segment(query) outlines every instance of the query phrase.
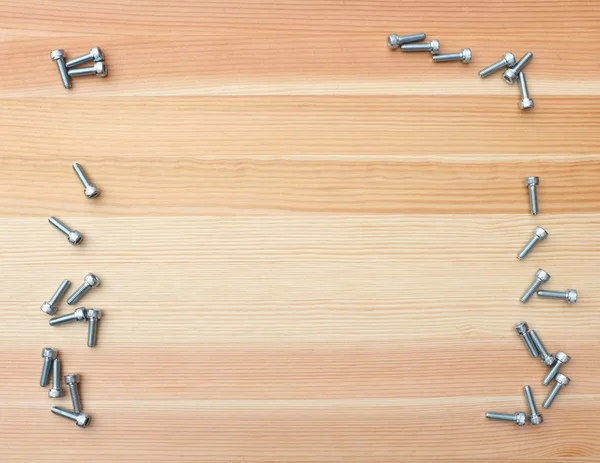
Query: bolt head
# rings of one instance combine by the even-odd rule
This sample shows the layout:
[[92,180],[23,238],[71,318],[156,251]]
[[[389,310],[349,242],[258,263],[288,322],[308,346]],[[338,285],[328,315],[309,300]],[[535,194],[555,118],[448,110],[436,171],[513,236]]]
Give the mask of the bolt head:
[[100,283],[100,279],[92,273],[88,273],[84,278],[85,283],[92,287],[97,287]]
[[557,373],[557,374],[555,377],[555,381],[560,384],[564,386],[568,385],[570,383],[570,379],[563,374],[561,373]]
[[539,269],[536,273],[536,278],[545,283],[546,282],[552,277],[548,274],[548,273],[541,269]]
[[50,56],[53,61],[56,61],[62,58],[64,58],[65,55],[64,50],[60,49],[59,49],[52,51],[50,54]]
[[92,47],[90,51],[90,55],[92,56],[94,61],[101,61],[104,59],[104,55],[100,47]]
[[53,315],[57,312],[58,309],[57,306],[53,306],[48,303],[49,302],[44,302],[41,307],[41,310],[45,313],[52,316]]
[[466,48],[462,50],[462,62],[465,63],[470,63],[472,59],[472,54],[470,48]]
[[64,397],[65,393],[63,389],[61,388],[50,388],[48,392],[48,397],[51,398],[60,398]]
[[102,317],[102,313],[101,310],[91,308],[86,310],[86,317],[88,320],[95,319],[97,320],[101,318]]
[[564,364],[569,362],[570,358],[567,354],[561,351],[555,355],[557,361]]
[[87,310],[83,307],[82,307],[75,309],[74,312],[73,312],[76,317],[77,322],[78,321],[82,321],[86,319],[87,317]]
[[103,61],[99,61],[94,64],[94,68],[98,77],[104,77],[108,74],[108,70],[107,67]]
[[44,348],[42,351],[42,357],[45,358],[50,358],[53,360],[57,358],[57,353],[56,349],[52,348]]
[[525,413],[523,412],[517,412],[515,416],[515,421],[518,426],[522,426],[525,425],[526,421],[527,418]]
[[90,416],[85,413],[80,413],[77,417],[76,425],[79,427],[83,428],[87,427],[90,421]]
[[518,75],[511,67],[504,72],[503,77],[504,81],[509,84],[513,84],[517,81],[518,77]]
[[529,98],[524,98],[526,99],[522,99],[520,103],[520,109],[523,110],[529,110],[535,107],[535,105],[534,100],[533,100]]
[[551,355],[547,355],[541,359],[542,363],[546,366],[552,366],[555,362],[556,361],[555,357]]
[[543,422],[543,418],[541,414],[534,414],[536,415],[531,415],[529,418],[530,423],[534,425],[538,425],[542,423]]
[[577,300],[577,291],[574,289],[568,289],[567,292],[567,302],[570,303],[575,303]]
[[66,385],[70,385],[79,383],[80,381],[78,374],[71,374],[64,376],[64,382]]
[[534,231],[534,235],[535,235],[541,240],[545,239],[548,235],[548,233],[541,227],[535,227]]
[[87,199],[91,199],[97,197],[100,193],[97,187],[93,185],[89,185],[84,189],[84,193]]
[[525,179],[525,184],[528,186],[533,186],[539,184],[539,177],[528,177],[526,178]]
[[388,36],[387,43],[389,48],[392,49],[397,49],[400,45],[400,40],[398,35],[396,34],[391,34]]
[[439,40],[435,39],[434,39],[430,41],[430,51],[432,55],[438,55],[440,51],[440,44]]
[[73,230],[69,233],[68,238],[68,242],[74,246],[78,245],[82,242],[83,238],[83,236],[80,232],[76,230]]
[[515,55],[509,52],[504,55],[504,59],[507,66],[512,67],[516,62],[516,60]]
[[515,327],[516,332],[520,335],[524,335],[527,334],[528,328],[529,330],[528,325],[525,321],[521,321],[516,324]]

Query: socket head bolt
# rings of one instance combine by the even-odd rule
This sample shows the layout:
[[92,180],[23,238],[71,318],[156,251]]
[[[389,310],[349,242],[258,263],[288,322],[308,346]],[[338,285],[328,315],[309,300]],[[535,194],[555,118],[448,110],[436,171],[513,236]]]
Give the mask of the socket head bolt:
[[512,53],[508,52],[504,56],[501,60],[483,69],[479,73],[480,77],[484,78],[488,76],[505,67],[509,67],[514,65],[516,61],[515,57]]
[[41,307],[41,310],[47,314],[53,316],[57,312],[58,308],[58,303],[70,285],[70,281],[65,279],[60,285],[59,287],[52,296],[49,301],[44,302]]
[[76,162],[73,164],[73,168],[80,181],[84,187],[84,193],[87,199],[91,199],[97,197],[100,193],[99,189],[94,185],[90,181],[83,170],[80,164]]
[[88,426],[90,421],[90,416],[85,413],[76,413],[56,407],[52,407],[51,411],[55,414],[74,421],[77,426],[81,428],[84,428]]
[[542,269],[539,269],[536,273],[535,279],[529,287],[522,296],[520,300],[522,303],[526,303],[533,294],[537,291],[538,287],[547,282],[552,277]]
[[550,291],[538,291],[537,294],[540,297],[552,298],[557,299],[563,299],[569,303],[576,303],[578,294],[576,289],[568,289],[564,292]]
[[43,365],[42,371],[40,379],[40,387],[47,387],[50,377],[53,362],[57,357],[57,353],[56,349],[52,348],[43,348],[41,355],[44,360]]
[[64,59],[65,55],[64,50],[60,49],[56,49],[50,53],[50,57],[57,65],[62,82],[65,88],[71,88],[71,83],[65,63]]
[[555,357],[556,362],[548,373],[545,377],[542,382],[543,385],[548,385],[557,375],[560,368],[562,364],[565,364],[569,362],[570,358],[567,354],[561,351],[556,354]]
[[398,49],[402,44],[420,41],[425,40],[427,34],[423,33],[418,33],[402,36],[395,34],[390,34],[387,39],[387,44],[390,49]]
[[527,402],[529,406],[530,411],[529,420],[531,424],[538,425],[543,422],[543,418],[541,414],[538,414],[534,399],[532,393],[530,386],[524,386],[524,390]]
[[527,110],[531,109],[535,107],[534,101],[530,97],[525,74],[521,71],[518,76],[519,84],[520,91],[521,95],[520,110]]
[[77,230],[73,230],[68,227],[63,223],[54,217],[50,217],[48,220],[50,224],[51,224],[60,231],[67,236],[68,242],[73,245],[79,245],[83,239],[83,235]]
[[64,397],[65,393],[61,386],[60,375],[60,359],[55,359],[52,366],[53,370],[52,386],[48,393],[48,398],[59,398]]
[[97,330],[98,326],[97,324],[98,320],[102,318],[102,312],[97,309],[88,309],[86,315],[89,321],[88,330],[88,339],[87,343],[88,347],[95,347],[97,340]]
[[82,285],[67,299],[67,304],[72,305],[79,301],[83,295],[91,289],[97,287],[100,283],[100,279],[93,274],[94,273],[89,273],[84,277],[84,281]]
[[49,320],[49,325],[52,326],[59,325],[74,321],[82,321],[87,320],[86,314],[87,310],[83,307],[76,308],[71,314],[64,315],[60,317],[54,317]]
[[99,77],[105,77],[108,73],[108,69],[104,62],[105,61],[98,61],[93,66],[84,68],[72,68],[68,70],[68,75],[71,77],[75,77],[91,75],[95,75]]
[[528,334],[529,334],[530,338],[538,351],[540,355],[542,363],[546,366],[552,366],[555,362],[555,357],[549,354],[538,335],[534,330],[530,330]]
[[104,55],[102,51],[99,47],[94,47],[90,49],[89,53],[86,54],[73,59],[65,63],[66,68],[71,68],[90,61],[98,62],[104,60]]
[[433,57],[433,61],[436,62],[459,61],[461,61],[466,64],[470,63],[472,59],[472,53],[470,48],[464,48],[461,52],[457,53],[437,54]]
[[549,235],[543,228],[538,226],[539,227],[535,227],[533,234],[534,234],[533,238],[529,241],[519,253],[517,257],[520,260],[524,259],[533,248],[538,242],[543,240]]
[[440,43],[438,39],[434,39],[427,43],[410,43],[401,45],[401,50],[409,52],[416,51],[429,51],[433,55],[438,55],[440,51]]
[[518,426],[522,426],[526,424],[527,415],[523,412],[518,412],[513,415],[509,414],[490,412],[486,413],[486,418],[489,419],[501,420],[514,422]]
[[522,320],[515,325],[515,330],[519,335],[522,339],[528,350],[533,358],[537,358],[539,354],[528,332],[529,331],[528,324]]
[[557,373],[555,377],[555,384],[553,388],[546,399],[543,404],[543,408],[549,408],[552,403],[558,394],[561,388],[568,385],[570,383],[570,379],[561,373]]
[[533,55],[531,52],[528,52],[512,67],[506,70],[503,75],[503,78],[505,82],[512,85],[518,80],[519,74],[529,61],[532,59]]

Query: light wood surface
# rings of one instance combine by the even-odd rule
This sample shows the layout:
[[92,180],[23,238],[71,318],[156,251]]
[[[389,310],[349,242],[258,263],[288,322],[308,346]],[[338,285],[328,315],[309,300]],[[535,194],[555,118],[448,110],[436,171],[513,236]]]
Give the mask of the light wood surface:
[[[600,269],[600,6],[590,1],[311,1],[62,1],[0,1],[0,341],[3,374],[0,392],[0,460],[36,462],[387,462],[428,461],[598,461],[600,457],[600,379],[598,375]],[[564,350],[573,357],[564,370],[573,380],[544,415],[544,425],[523,427],[486,421],[485,412],[526,410],[522,387],[530,383],[539,405],[549,390],[541,385],[545,367],[529,357],[512,325],[526,319],[551,351]],[[78,286],[90,270],[103,280],[82,302],[103,309],[96,349],[87,349],[85,324],[50,328],[39,307],[66,277]],[[52,402],[38,383],[43,346],[58,347],[65,373],[80,372],[83,405],[93,422],[85,431],[49,413],[51,405],[70,407],[69,397]],[[498,75],[481,81],[476,72],[509,50],[519,56],[530,50],[536,55],[526,71],[536,108],[528,114],[518,110],[518,89],[504,84]],[[48,52],[63,47],[71,58],[96,45],[104,48],[110,77],[76,79],[70,92],[63,89]],[[423,31],[441,41],[444,52],[472,47],[473,64],[433,64],[429,54],[389,52],[386,35]],[[523,306],[518,300],[540,266],[553,275],[547,289],[578,288],[581,300],[574,305],[536,299]],[[85,233],[85,244],[73,249],[45,220],[53,214]],[[78,160],[103,191],[98,200],[86,201],[70,165]],[[514,257],[538,224],[551,234],[523,263]],[[540,216],[529,216],[524,176],[539,175]]]

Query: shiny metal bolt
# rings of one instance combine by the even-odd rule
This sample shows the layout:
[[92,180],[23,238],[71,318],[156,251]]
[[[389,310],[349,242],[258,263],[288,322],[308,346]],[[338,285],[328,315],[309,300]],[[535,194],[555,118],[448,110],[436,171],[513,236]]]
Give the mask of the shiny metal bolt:
[[543,228],[538,226],[533,230],[534,236],[525,246],[520,252],[517,257],[520,260],[524,259],[527,255],[539,241],[543,240],[549,235]]
[[457,53],[438,54],[433,57],[433,61],[436,62],[461,61],[466,64],[470,63],[472,58],[472,54],[470,48],[464,48],[461,52]]
[[522,303],[526,303],[531,296],[535,293],[541,284],[545,283],[552,277],[548,273],[541,269],[536,272],[536,276],[534,281],[524,293],[520,300]]
[[552,403],[563,386],[564,387],[570,383],[570,379],[561,373],[557,373],[555,379],[556,383],[546,399],[543,404],[543,408],[549,408]]
[[502,420],[514,422],[518,426],[523,426],[526,422],[526,414],[523,412],[518,412],[514,414],[509,414],[493,412],[486,412],[486,418],[489,419],[498,420]]
[[480,77],[484,78],[492,74],[505,67],[513,66],[516,62],[516,58],[512,53],[508,52],[504,56],[501,60],[483,69],[479,73]]
[[439,40],[435,39],[427,43],[411,43],[405,44],[400,47],[402,51],[408,52],[429,51],[433,55],[438,55],[440,50],[440,45]]
[[52,225],[60,231],[67,236],[69,243],[75,246],[80,244],[83,239],[83,235],[79,231],[71,229],[63,223],[54,217],[50,217],[48,220]]
[[75,309],[75,311],[69,314],[58,317],[51,318],[49,321],[49,325],[54,326],[64,324],[75,321],[82,321],[87,320],[86,310],[83,306],[79,308]]
[[99,77],[103,77],[107,76],[108,72],[107,67],[103,61],[99,61],[101,62],[96,62],[93,66],[89,67],[81,68],[73,68],[68,70],[69,77],[77,77],[82,76],[95,75]]
[[525,183],[527,186],[529,191],[530,207],[530,213],[533,215],[537,215],[538,211],[537,191],[536,189],[539,182],[539,177],[528,177],[525,179]]
[[71,88],[71,81],[67,69],[65,65],[64,56],[64,50],[58,49],[51,52],[50,55],[51,59],[56,62],[62,82],[64,87],[68,89]]
[[75,422],[78,427],[84,428],[88,425],[90,421],[90,417],[85,413],[81,413],[77,414],[57,407],[52,407],[51,411],[55,414],[71,420]]
[[102,317],[102,312],[97,309],[88,309],[86,312],[86,316],[89,322],[88,329],[88,347],[93,347],[96,345],[97,337],[98,320]]
[[519,84],[520,91],[521,95],[520,110],[527,110],[531,109],[535,107],[534,101],[530,97],[528,89],[527,84],[526,78],[524,73],[520,72],[518,76]]
[[48,392],[48,398],[59,398],[64,397],[64,391],[61,386],[60,365],[60,359],[56,358],[58,359],[53,360],[52,369],[52,388]]
[[570,358],[567,354],[561,351],[555,355],[556,362],[553,367],[548,373],[542,382],[543,385],[547,385],[560,373],[558,373],[561,366],[569,362]]
[[503,76],[504,81],[509,84],[513,84],[518,78],[519,74],[529,61],[532,59],[533,55],[531,52],[527,52],[512,68],[507,69],[504,73]]
[[72,305],[79,301],[83,296],[86,293],[92,288],[97,287],[100,283],[100,279],[92,273],[88,273],[84,278],[84,283],[68,298],[67,303],[68,305]]
[[80,380],[78,374],[69,374],[64,377],[64,382],[69,388],[74,412],[78,414],[81,413],[82,408],[81,403],[78,387]]
[[97,187],[90,182],[88,178],[85,174],[82,168],[78,163],[74,163],[73,168],[77,175],[80,181],[84,187],[84,193],[87,199],[91,199],[97,197],[100,193]]
[[390,34],[387,39],[387,44],[390,49],[397,49],[403,44],[425,40],[427,34],[423,33],[409,34],[411,35],[400,36],[396,34]]
[[90,52],[86,54],[68,61],[65,64],[66,68],[71,68],[87,62],[92,61],[98,62],[104,60],[104,55],[102,51],[99,47],[92,47]]
[[41,310],[47,314],[52,316],[56,313],[58,309],[57,305],[60,300],[70,285],[70,281],[65,278],[58,288],[52,296],[49,301],[42,303]]
[[44,348],[41,355],[44,360],[40,381],[40,386],[45,387],[48,385],[50,377],[52,366],[53,361],[57,358],[57,353],[56,349],[52,348]]
[[515,325],[515,330],[521,337],[532,357],[537,358],[539,354],[529,335],[528,331],[529,331],[527,322],[521,321]]
[[541,341],[537,334],[534,330],[529,330],[528,334],[536,347],[536,348],[540,355],[542,363],[546,366],[552,366],[555,362],[555,357],[552,355],[550,355]]
[[540,297],[547,298],[562,299],[570,303],[575,303],[577,300],[577,294],[578,296],[577,290],[573,289],[569,289],[564,292],[554,291],[538,291],[537,294]]
[[524,386],[524,390],[527,402],[530,410],[530,414],[529,419],[530,423],[534,425],[538,425],[542,423],[543,419],[542,415],[537,413],[537,410],[530,386]]

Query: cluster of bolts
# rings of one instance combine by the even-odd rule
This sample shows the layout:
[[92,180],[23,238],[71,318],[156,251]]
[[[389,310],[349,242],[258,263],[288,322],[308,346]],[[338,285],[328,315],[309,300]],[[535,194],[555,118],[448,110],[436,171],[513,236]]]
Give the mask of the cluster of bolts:
[[[71,77],[94,75],[101,77],[107,76],[108,70],[104,62],[104,55],[102,51],[99,47],[94,47],[86,54],[68,61],[64,61],[66,57],[63,49],[54,50],[50,54],[51,59],[56,62],[63,86],[68,89],[72,86],[71,81]],[[89,67],[84,67],[76,68],[80,65],[94,60],[94,65]]]
[[390,49],[399,49],[405,52],[410,52],[429,51],[433,56],[433,62],[461,61],[466,64],[471,62],[472,56],[470,48],[464,48],[461,52],[453,53],[440,54],[440,40],[434,39],[429,42],[419,43],[414,43],[423,41],[427,38],[425,33],[416,33],[411,35],[400,36],[396,34],[392,34],[388,36],[387,43]]
[[511,85],[518,81],[521,95],[520,110],[528,110],[534,108],[534,102],[530,97],[525,75],[522,71],[534,55],[528,51],[518,62],[513,54],[509,52],[504,55],[502,59],[483,69],[479,72],[480,78],[485,78],[494,73],[504,68],[507,68],[503,74],[503,79],[507,84]]

